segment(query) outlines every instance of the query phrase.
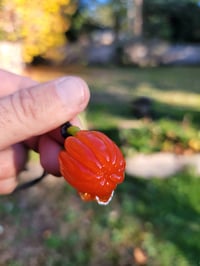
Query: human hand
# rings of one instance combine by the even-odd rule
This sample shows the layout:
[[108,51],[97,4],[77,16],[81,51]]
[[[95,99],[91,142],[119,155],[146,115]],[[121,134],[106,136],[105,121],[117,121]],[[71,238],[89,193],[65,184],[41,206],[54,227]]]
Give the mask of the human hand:
[[39,152],[41,164],[46,171],[55,175],[60,175],[59,169],[58,154],[62,148],[63,142],[64,141],[60,134],[59,126],[68,121],[76,123],[77,119],[76,116],[86,107],[89,100],[89,90],[86,83],[80,78],[71,76],[60,78],[56,80],[45,83],[38,83],[28,78],[0,70],[0,194],[8,194],[12,192],[17,185],[17,174],[24,169],[27,159],[27,153],[29,149]]

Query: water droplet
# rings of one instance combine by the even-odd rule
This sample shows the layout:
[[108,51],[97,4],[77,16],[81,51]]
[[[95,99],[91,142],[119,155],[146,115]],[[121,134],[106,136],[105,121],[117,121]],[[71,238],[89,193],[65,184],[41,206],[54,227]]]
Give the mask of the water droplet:
[[114,189],[111,194],[111,195],[107,201],[103,200],[97,196],[95,197],[98,204],[101,205],[108,205],[112,199],[112,198],[114,194]]

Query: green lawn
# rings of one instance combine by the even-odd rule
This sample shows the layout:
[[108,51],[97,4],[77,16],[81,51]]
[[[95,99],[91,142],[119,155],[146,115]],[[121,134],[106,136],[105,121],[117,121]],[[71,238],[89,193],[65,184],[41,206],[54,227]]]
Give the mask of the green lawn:
[[[199,68],[154,68],[150,69],[122,69],[108,70],[105,78],[102,71],[100,82],[91,81],[92,99],[87,115],[91,127],[102,130],[113,138],[126,154],[139,152],[148,153],[159,151],[177,152],[183,154],[195,153],[200,151],[200,83]],[[190,169],[167,180],[156,180],[142,181],[136,178],[127,177],[126,181],[119,189],[118,195],[121,200],[121,217],[123,225],[120,231],[122,239],[125,234],[122,230],[130,230],[132,244],[141,247],[148,255],[147,265],[198,265],[200,258],[200,210],[199,206],[200,184],[199,179]],[[155,119],[136,119],[132,110],[132,101],[140,96],[146,96],[152,99],[152,109]]]
[[[99,206],[94,203],[85,203],[80,200],[75,191],[59,179],[55,185],[48,185],[48,179],[37,187],[14,196],[0,197],[0,224],[6,230],[0,234],[1,241],[0,250],[0,265],[17,266],[29,265],[62,266],[81,265],[96,266],[100,265],[111,266],[145,265],[152,266],[197,266],[200,262],[200,184],[199,179],[191,168],[186,171],[178,174],[170,179],[162,180],[155,179],[145,180],[135,177],[126,176],[125,182],[119,186],[111,203],[105,207]],[[189,154],[199,152],[200,148],[200,125],[199,121],[200,107],[200,68],[153,68],[149,69],[129,68],[95,68],[68,69],[49,72],[44,69],[32,72],[32,76],[44,81],[64,74],[72,73],[82,76],[89,84],[91,91],[91,100],[85,115],[89,128],[95,128],[103,131],[115,140],[125,154],[142,152],[149,153],[162,150],[176,152]],[[147,96],[152,98],[152,110],[155,115],[154,119],[136,119],[132,111],[131,102],[139,96]]]

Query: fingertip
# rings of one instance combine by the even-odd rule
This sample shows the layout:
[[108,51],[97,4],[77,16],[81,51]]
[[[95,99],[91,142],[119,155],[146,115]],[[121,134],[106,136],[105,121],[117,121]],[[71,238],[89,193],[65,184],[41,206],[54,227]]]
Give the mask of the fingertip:
[[81,112],[87,105],[89,101],[90,97],[90,92],[87,83],[82,79],[78,77],[73,76],[69,76],[67,77],[63,77],[57,80],[56,81],[56,90],[58,95],[60,99],[63,103],[65,105],[69,108],[69,106],[73,108],[77,108],[76,113]]
[[11,177],[6,179],[0,180],[0,194],[3,195],[11,194],[13,192],[17,185],[17,181],[15,177]]

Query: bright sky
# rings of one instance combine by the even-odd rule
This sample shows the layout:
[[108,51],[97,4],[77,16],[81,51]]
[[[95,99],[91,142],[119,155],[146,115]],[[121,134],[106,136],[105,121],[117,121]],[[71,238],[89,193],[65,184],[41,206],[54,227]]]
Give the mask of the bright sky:
[[83,3],[89,5],[94,5],[94,7],[96,3],[99,4],[97,3],[102,4],[109,2],[109,0],[95,0],[97,1],[89,0],[82,0]]

